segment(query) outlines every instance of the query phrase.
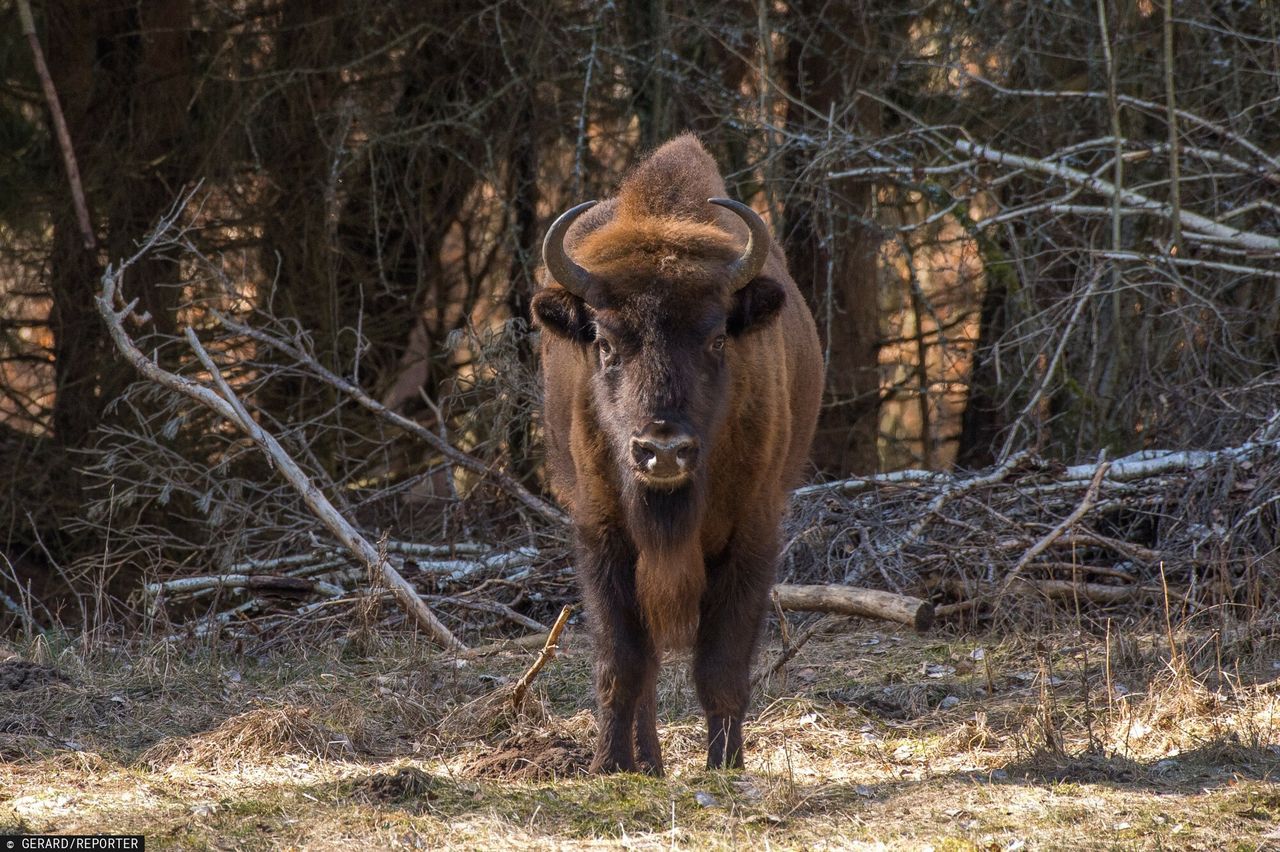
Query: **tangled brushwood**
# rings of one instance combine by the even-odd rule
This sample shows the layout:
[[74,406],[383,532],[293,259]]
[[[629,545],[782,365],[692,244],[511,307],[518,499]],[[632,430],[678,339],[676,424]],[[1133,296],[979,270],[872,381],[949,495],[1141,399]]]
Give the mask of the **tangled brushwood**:
[[1280,519],[1280,419],[1274,418],[1245,443],[1212,451],[1142,452],[1118,460],[1068,467],[1051,464],[1024,451],[984,474],[965,477],[930,471],[908,471],[801,488],[796,496],[785,574],[817,581],[877,586],[929,596],[936,602],[938,618],[985,624],[995,617],[1022,622],[1064,610],[1098,620],[1170,613],[1177,617],[1246,618],[1274,607],[1277,600],[1277,523]]
[[[1170,612],[1177,619],[1247,619],[1277,606],[1277,527],[1280,522],[1280,462],[1274,439],[1208,452],[1145,453],[1110,463],[1063,468],[1026,455],[985,474],[967,478],[917,470],[800,488],[793,501],[789,541],[779,579],[788,583],[826,583],[879,588],[932,599],[939,625],[987,624],[994,618],[1023,625],[1079,613],[1090,622],[1138,620]],[[545,631],[547,609],[575,595],[565,550],[467,543],[436,545],[388,541],[386,554],[451,621],[481,633]],[[318,547],[283,558],[241,561],[219,576],[193,576],[147,586],[155,605],[221,601],[222,609],[184,628],[202,637],[216,629],[247,637],[310,624],[325,611],[343,628],[352,622],[343,609],[366,599],[363,570],[333,547]]]

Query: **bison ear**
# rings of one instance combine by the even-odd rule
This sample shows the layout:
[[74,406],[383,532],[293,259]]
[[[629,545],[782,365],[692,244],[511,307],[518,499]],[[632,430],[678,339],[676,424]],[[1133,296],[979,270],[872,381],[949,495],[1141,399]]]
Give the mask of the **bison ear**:
[[785,303],[786,299],[786,292],[782,284],[771,278],[761,276],[756,278],[733,295],[733,303],[727,323],[727,329],[730,335],[737,336],[758,328],[764,327],[774,319]]
[[595,339],[594,324],[589,311],[583,300],[561,288],[548,287],[541,290],[533,298],[531,304],[531,313],[538,326],[562,338],[579,343],[589,343]]

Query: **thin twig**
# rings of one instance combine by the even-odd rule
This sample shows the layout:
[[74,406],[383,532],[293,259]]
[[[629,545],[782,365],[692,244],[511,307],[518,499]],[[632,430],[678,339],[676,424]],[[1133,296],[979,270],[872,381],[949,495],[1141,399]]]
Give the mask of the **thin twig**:
[[[1113,185],[1121,190],[1124,186],[1125,146],[1121,124],[1120,106],[1117,99],[1116,71],[1106,13],[1106,0],[1096,0],[1101,31],[1101,41],[1107,77],[1108,110],[1113,140]],[[1110,354],[1115,363],[1126,363],[1128,343],[1124,332],[1122,320],[1124,303],[1122,289],[1122,270],[1118,264],[1111,264],[1111,326],[1112,332]],[[1122,223],[1123,217],[1122,192],[1116,192],[1111,199],[1111,252],[1120,252],[1123,248],[1123,236]],[[1104,370],[1104,377],[1110,371]]]
[[[1125,251],[1102,251],[1095,253],[1095,256],[1114,260],[1135,261],[1151,264],[1156,263],[1178,267],[1203,268],[1269,278],[1280,278],[1280,270],[1267,268],[1260,266],[1250,266],[1165,254],[1145,253]],[[1187,240],[1193,240],[1194,235],[1183,235]]]
[[507,605],[494,601],[472,601],[454,596],[434,595],[426,595],[427,600],[437,604],[443,603],[466,609],[494,614],[533,630],[546,634],[548,630],[545,625],[529,617],[517,612]]
[[1057,369],[1058,363],[1081,315],[1085,306],[1097,288],[1101,277],[1101,270],[1095,270],[1084,293],[1077,300],[1071,315],[1059,338],[1058,343],[1051,358],[1046,366],[1035,390],[1007,432],[1006,439],[1000,453],[1000,458],[1006,458],[1012,449],[1026,418],[1037,408]]
[[546,631],[515,638],[501,640],[484,645],[473,647],[459,654],[459,658],[463,660],[479,658],[507,651],[534,648],[544,645],[550,633]]
[[512,697],[512,707],[518,709],[521,705],[524,697],[530,685],[547,662],[554,657],[558,647],[556,643],[574,608],[570,605],[564,605],[556,621],[548,634],[542,649],[535,661],[515,685]]
[[366,409],[419,438],[457,465],[491,482],[512,496],[523,505],[556,525],[563,526],[568,524],[568,517],[556,507],[530,492],[509,475],[491,468],[482,461],[458,449],[424,426],[389,409],[370,396],[360,387],[327,369],[301,348],[218,313],[213,313],[226,328],[277,350],[304,366],[318,378],[346,394]]
[[[1177,117],[1188,124],[1208,131],[1241,147],[1275,171],[1259,173],[1275,184],[1280,184],[1280,158],[1269,154],[1259,146],[1233,131],[1226,125],[1211,121],[1189,111],[1177,109],[1173,112]],[[1003,86],[970,71],[966,68],[957,66],[953,71],[1004,95],[1019,97],[1030,97],[1069,100],[1074,99],[1100,100],[1107,98],[1106,94],[1087,90],[1046,90],[1011,88]],[[1117,95],[1118,103],[1159,115],[1167,113],[1167,107],[1154,102],[1127,95]]]
[[1170,200],[1172,232],[1172,243],[1175,254],[1182,255],[1182,249],[1179,134],[1178,130],[1174,76],[1174,61],[1173,42],[1174,38],[1172,0],[1165,0],[1163,7],[1163,56],[1170,155],[1169,160]]
[[[1006,165],[1055,177],[1072,184],[1084,187],[1109,199],[1117,195],[1127,205],[1171,220],[1174,213],[1170,205],[1152,199],[1136,191],[1123,188],[1101,178],[1059,163],[1004,152],[987,145],[973,143],[967,140],[955,140],[953,144],[962,153],[1002,165]],[[1250,251],[1259,251],[1272,255],[1280,253],[1280,238],[1225,225],[1207,217],[1182,209],[1179,213],[1179,225],[1215,237],[1228,244]]]
[[934,497],[921,516],[908,531],[903,542],[904,546],[918,543],[926,526],[937,514],[945,504],[976,489],[994,485],[1004,480],[1030,458],[1031,452],[1025,450],[1008,457],[990,473],[956,482],[946,487]]
[[[0,605],[14,613],[23,623],[29,636],[34,636],[42,632],[29,607],[24,607],[7,595],[4,591],[0,589]],[[14,582],[17,582],[17,575],[8,559],[4,554],[0,554]]]
[[791,660],[818,631],[835,622],[838,616],[832,615],[827,615],[817,619],[793,639],[788,646],[773,659],[770,664],[758,671],[752,678],[752,688],[758,687],[767,678],[771,677]]

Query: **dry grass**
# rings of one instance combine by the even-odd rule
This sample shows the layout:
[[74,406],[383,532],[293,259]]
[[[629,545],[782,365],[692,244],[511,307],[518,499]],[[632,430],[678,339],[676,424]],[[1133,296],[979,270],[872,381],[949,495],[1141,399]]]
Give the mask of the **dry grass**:
[[140,757],[141,762],[156,769],[174,766],[207,769],[218,769],[269,762],[273,758],[296,755],[325,759],[339,759],[355,755],[355,751],[348,736],[331,730],[314,719],[310,708],[286,705],[279,707],[262,707],[233,716],[210,732],[164,740],[148,749]]
[[1077,631],[1038,638],[919,637],[848,623],[817,637],[757,697],[746,773],[708,773],[701,768],[703,731],[682,664],[669,666],[662,684],[662,737],[669,778],[582,776],[595,727],[587,709],[591,650],[577,633],[538,681],[534,715],[480,714],[481,700],[520,674],[530,657],[521,652],[461,666],[417,644],[383,638],[371,647],[298,647],[261,657],[223,656],[162,646],[79,652],[76,645],[12,648],[73,676],[0,694],[0,831],[139,831],[153,848],[574,848],[1145,849],[1264,849],[1280,840],[1280,680],[1280,638],[1266,628],[1174,636],[1129,632],[1111,639]]

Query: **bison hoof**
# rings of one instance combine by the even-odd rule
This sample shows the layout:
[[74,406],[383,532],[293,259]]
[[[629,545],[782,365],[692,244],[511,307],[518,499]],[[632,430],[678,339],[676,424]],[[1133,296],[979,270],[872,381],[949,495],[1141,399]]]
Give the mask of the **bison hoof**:
[[614,774],[624,772],[636,772],[636,766],[633,760],[625,760],[615,757],[603,757],[597,756],[592,762],[589,768],[590,774],[597,775]]
[[709,770],[740,770],[744,769],[744,764],[743,757],[741,752],[735,752],[727,758],[713,754],[708,756],[706,767]]
[[661,761],[651,762],[644,760],[638,761],[637,771],[649,776],[656,778],[660,778],[664,777],[664,770]]

